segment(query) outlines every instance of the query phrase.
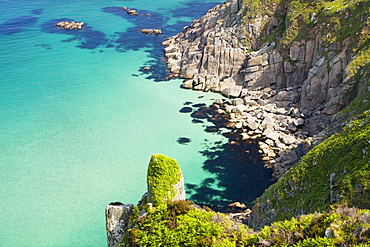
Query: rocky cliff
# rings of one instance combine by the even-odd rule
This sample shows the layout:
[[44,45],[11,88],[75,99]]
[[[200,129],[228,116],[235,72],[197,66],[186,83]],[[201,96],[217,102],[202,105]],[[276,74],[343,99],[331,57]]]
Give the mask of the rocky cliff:
[[[347,67],[357,54],[363,50],[357,48],[366,45],[368,33],[368,1],[354,1],[345,5],[331,4],[331,1],[316,1],[312,2],[296,1],[258,1],[262,4],[257,6],[255,1],[245,0],[242,5],[240,1],[230,0],[222,5],[218,5],[201,18],[194,21],[180,33],[164,42],[168,66],[172,73],[186,79],[184,87],[199,90],[220,92],[226,96],[243,98],[249,90],[264,87],[268,87],[283,91],[291,88],[295,93],[284,98],[285,105],[295,105],[311,119],[309,123],[312,134],[316,134],[328,125],[330,117],[346,106],[356,96],[355,79],[350,76],[352,68]],[[362,25],[353,25],[352,29],[347,27],[346,21],[355,23],[360,21]]]
[[[199,20],[195,20],[179,34],[168,39],[164,43],[168,67],[173,75],[186,79],[182,87],[198,90],[219,92],[228,97],[235,98],[229,106],[218,101],[218,114],[227,116],[244,137],[253,136],[262,139],[261,148],[267,146],[265,155],[272,158],[270,165],[279,178],[308,151],[312,146],[303,151],[298,144],[305,144],[311,137],[316,145],[329,136],[336,133],[351,120],[369,108],[370,34],[370,1],[361,0],[347,1],[329,1],[321,0],[311,1],[265,0],[261,1],[247,0],[241,1],[229,0],[211,10]],[[345,177],[345,173],[352,174],[369,162],[366,155],[362,155],[362,162],[346,157],[341,168],[328,173],[328,164],[336,164],[335,153],[331,153],[328,163],[323,162],[322,173],[316,173],[317,177],[303,177],[310,180],[309,184],[299,184],[292,182],[289,176],[279,185],[281,190],[271,188],[254,207],[254,226],[260,227],[273,221],[306,212],[313,212],[319,208],[298,206],[290,200],[299,194],[304,199],[306,194],[315,194],[315,190],[323,190],[323,208],[334,202],[346,202],[337,198],[345,198],[344,194],[331,192],[328,188],[335,187]],[[349,141],[345,146],[334,150],[345,156],[356,144]],[[368,185],[355,184],[362,193],[368,193]],[[325,142],[310,153],[316,155],[321,149],[330,142]],[[321,187],[315,187],[312,180],[325,181]],[[343,167],[350,162],[357,162],[358,166]],[[361,145],[365,145],[369,137],[366,133]],[[315,161],[313,167],[320,166],[320,161]],[[284,201],[281,192],[289,199]],[[360,118],[369,118],[367,113]],[[351,155],[361,155],[358,151]],[[364,120],[362,126],[369,123]],[[362,179],[369,178],[367,174]],[[346,107],[352,102],[350,108]]]

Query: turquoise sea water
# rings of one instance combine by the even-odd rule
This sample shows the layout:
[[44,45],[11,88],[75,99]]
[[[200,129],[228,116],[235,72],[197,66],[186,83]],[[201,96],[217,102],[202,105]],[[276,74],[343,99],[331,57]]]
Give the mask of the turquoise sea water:
[[[162,52],[161,41],[177,32],[192,19],[198,18],[218,2],[205,0],[199,1],[148,0],[124,1],[115,0],[79,1],[24,0],[18,1],[0,0],[0,104],[0,246],[106,246],[104,206],[113,201],[136,203],[146,189],[146,170],[151,154],[161,153],[177,160],[182,168],[186,182],[190,184],[188,194],[196,194],[194,186],[208,181],[208,188],[223,190],[222,186],[217,185],[218,176],[203,165],[212,159],[203,152],[215,143],[220,147],[229,140],[219,134],[204,132],[207,123],[193,124],[190,114],[180,112],[181,108],[199,103],[209,104],[220,95],[180,89],[181,80],[160,81],[165,75],[164,65],[161,61]],[[54,26],[57,21],[70,19],[86,22],[85,30],[63,31]],[[159,36],[142,35],[138,30],[145,28],[163,28],[163,34]],[[139,16],[130,16],[120,10],[123,5],[139,11]],[[139,70],[144,66],[151,66],[154,70],[150,75]],[[190,142],[182,143],[178,138],[188,138]]]

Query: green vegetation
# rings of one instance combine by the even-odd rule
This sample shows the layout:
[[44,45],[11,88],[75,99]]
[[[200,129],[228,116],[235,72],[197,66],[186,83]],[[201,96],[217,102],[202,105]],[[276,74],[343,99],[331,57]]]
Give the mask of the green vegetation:
[[150,210],[147,215],[138,217],[134,222],[133,226],[129,231],[127,245],[132,246],[229,246],[294,246],[298,247],[309,246],[370,246],[366,244],[370,241],[370,211],[343,207],[339,207],[320,214],[303,215],[289,220],[281,221],[265,227],[260,232],[255,232],[244,225],[238,224],[231,220],[223,214],[193,207],[190,201],[168,202],[167,207],[163,206]]
[[[298,247],[313,246],[369,246],[370,236],[370,210],[351,208],[337,204],[329,206],[330,189],[341,197],[338,203],[367,207],[370,200],[370,171],[369,167],[370,137],[370,112],[365,112],[362,117],[353,121],[337,135],[330,138],[315,148],[295,167],[267,191],[265,195],[270,197],[269,204],[278,212],[284,212],[281,218],[289,218],[288,214],[298,215],[299,211],[324,211],[326,212],[299,216],[291,219],[275,222],[257,232],[243,224],[237,223],[223,214],[214,212],[206,208],[201,208],[188,201],[170,201],[173,185],[178,181],[180,174],[180,168],[174,160],[159,154],[152,156],[148,170],[148,184],[154,188],[154,208],[145,202],[141,202],[134,209],[127,228],[119,246],[260,246],[294,246]],[[332,172],[339,175],[333,177]],[[317,181],[318,176],[323,179]]]
[[277,213],[275,220],[282,220],[293,216],[298,215],[302,212],[309,213],[326,210],[333,202],[363,208],[369,208],[370,202],[370,111],[366,111],[357,119],[351,122],[339,133],[332,136],[314,148],[306,155],[302,159],[299,164],[290,169],[286,175],[281,178],[278,182],[272,185],[256,203],[255,208],[258,212],[258,207],[266,204]]
[[170,200],[176,195],[174,189],[173,185],[179,182],[181,176],[181,172],[180,168],[175,160],[165,156],[161,154],[152,155],[148,168],[147,175],[147,180],[148,188],[150,188],[149,192],[153,206],[158,206],[165,203],[166,201]]
[[319,35],[324,43],[328,46],[336,42],[342,43],[345,41],[357,56],[349,67],[352,76],[359,66],[363,66],[369,62],[370,26],[370,1],[364,0],[338,0],[334,1],[330,0],[316,0],[312,1],[300,0],[265,0],[261,1],[253,0],[243,0],[245,7],[244,19],[246,24],[252,23],[256,17],[264,15],[272,17],[276,20],[277,25],[270,30],[269,22],[265,19],[262,23],[263,30],[260,44],[273,41],[278,43],[282,49],[286,49],[295,41],[299,42],[303,40],[314,39]]

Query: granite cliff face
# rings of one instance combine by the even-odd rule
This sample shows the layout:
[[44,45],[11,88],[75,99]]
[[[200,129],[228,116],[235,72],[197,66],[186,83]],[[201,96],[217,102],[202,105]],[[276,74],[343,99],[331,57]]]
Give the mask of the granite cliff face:
[[[370,108],[369,100],[370,22],[369,14],[370,2],[362,0],[350,1],[285,1],[269,0],[259,1],[247,0],[241,1],[229,0],[211,10],[199,20],[195,20],[179,34],[168,39],[163,43],[169,69],[173,75],[185,79],[183,87],[189,89],[219,92],[234,99],[230,105],[226,105],[221,101],[217,102],[219,115],[225,114],[243,136],[254,136],[262,139],[261,148],[267,146],[266,156],[273,157],[269,166],[280,177],[302,157],[313,146],[309,147],[302,153],[299,144],[305,145],[311,137],[316,145],[338,131],[357,115]],[[277,219],[314,211],[288,202],[296,195],[305,196],[302,191],[313,194],[318,189],[312,184],[298,184],[286,179],[279,191],[275,193],[270,188],[270,195],[262,197],[253,210],[254,216],[254,226],[260,227]],[[319,181],[322,177],[326,182],[323,186],[336,188],[338,181],[352,172],[347,169],[359,169],[360,167],[334,169],[330,174],[324,169],[319,177],[306,177]],[[330,197],[343,198],[345,194],[324,189],[323,198]],[[350,153],[351,145],[356,143],[349,142],[340,154]],[[326,207],[331,203],[339,202],[344,203],[341,199],[321,202]],[[279,196],[281,192],[292,191],[286,195],[286,201]],[[366,133],[361,143],[365,146],[368,137]],[[364,192],[368,193],[367,187],[358,185]],[[366,113],[362,124],[368,125]],[[344,167],[351,158],[343,160]],[[336,162],[332,153],[331,162]],[[321,162],[313,161],[315,166]],[[279,199],[284,203],[279,206]],[[272,207],[271,201],[277,202]],[[358,205],[350,200],[353,206]],[[363,155],[362,161],[368,156]]]
[[[287,104],[296,104],[299,109],[311,118],[311,134],[316,134],[327,126],[332,115],[345,107],[353,99],[357,92],[353,88],[354,80],[348,76],[347,66],[352,60],[356,53],[352,50],[353,41],[349,38],[334,42],[324,41],[328,35],[328,23],[318,23],[317,13],[311,13],[310,28],[304,37],[298,34],[292,38],[288,37],[295,28],[294,23],[289,23],[288,17],[292,8],[287,1],[264,1],[271,2],[269,6],[265,6],[269,14],[260,13],[247,6],[254,1],[247,1],[243,4],[239,1],[233,0],[217,6],[200,19],[194,21],[180,33],[164,42],[168,67],[173,74],[186,79],[183,87],[199,90],[220,92],[226,96],[243,98],[249,90],[264,87],[269,87],[281,91],[293,88],[296,94],[283,99]],[[281,35],[281,28],[285,29]]]

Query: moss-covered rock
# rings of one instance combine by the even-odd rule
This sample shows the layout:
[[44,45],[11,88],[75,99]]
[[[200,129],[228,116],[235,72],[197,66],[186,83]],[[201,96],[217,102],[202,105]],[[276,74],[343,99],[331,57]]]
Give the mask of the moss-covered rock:
[[184,182],[181,170],[179,166],[175,160],[165,156],[161,154],[155,154],[154,156],[153,154],[149,163],[147,174],[148,198],[148,202],[153,204],[154,207],[172,200],[185,200]]

